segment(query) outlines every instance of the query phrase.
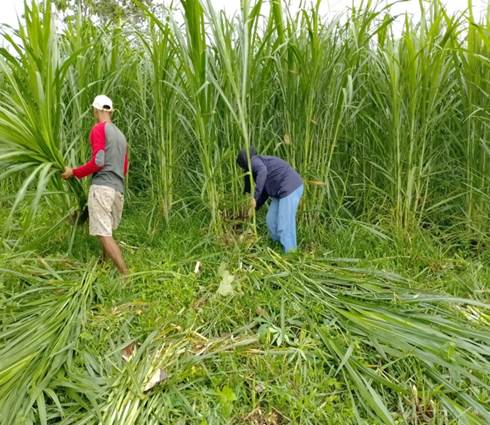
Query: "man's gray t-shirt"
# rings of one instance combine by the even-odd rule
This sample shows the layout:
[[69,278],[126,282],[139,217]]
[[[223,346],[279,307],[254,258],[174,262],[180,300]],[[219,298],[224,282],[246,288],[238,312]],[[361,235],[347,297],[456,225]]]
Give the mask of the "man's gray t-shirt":
[[95,165],[103,168],[92,175],[92,184],[110,187],[121,193],[124,193],[124,182],[125,172],[127,168],[127,142],[124,134],[120,131],[116,125],[110,122],[98,124],[99,125],[104,125],[105,141],[105,148],[97,152],[95,156]]

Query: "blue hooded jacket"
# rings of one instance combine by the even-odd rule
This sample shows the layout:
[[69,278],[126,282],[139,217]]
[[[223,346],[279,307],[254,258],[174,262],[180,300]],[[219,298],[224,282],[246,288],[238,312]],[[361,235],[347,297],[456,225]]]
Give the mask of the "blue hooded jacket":
[[[252,146],[250,149],[251,169],[252,174],[255,184],[255,190],[254,197],[256,201],[256,209],[258,209],[267,201],[268,197],[277,198],[283,198],[289,195],[303,184],[301,177],[288,163],[280,158],[273,156],[265,156],[257,155],[255,150]],[[244,171],[249,171],[247,156],[246,150],[241,150],[237,157],[237,163]],[[244,175],[244,181],[245,185],[244,192],[249,194],[251,189],[250,179],[250,175]]]

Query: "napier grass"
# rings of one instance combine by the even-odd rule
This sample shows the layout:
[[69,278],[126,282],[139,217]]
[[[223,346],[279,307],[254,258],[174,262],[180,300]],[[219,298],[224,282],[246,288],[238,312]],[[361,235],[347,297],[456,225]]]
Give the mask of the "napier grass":
[[[17,34],[4,27],[0,64],[0,289],[0,422],[7,424],[375,424],[484,424],[490,422],[489,375],[490,365],[488,237],[489,19],[467,12],[451,17],[437,0],[425,4],[420,23],[401,17],[402,31],[396,31],[391,9],[365,2],[338,18],[320,16],[318,3],[293,14],[281,1],[243,2],[239,14],[230,18],[213,9],[212,2],[186,1],[158,13],[135,1],[144,20],[100,22],[74,10],[63,18],[50,0],[27,5]],[[59,175],[63,166],[83,163],[90,152],[86,140],[92,121],[89,106],[94,94],[105,93],[116,101],[115,123],[126,133],[131,150],[124,219],[117,235],[132,275],[121,281],[111,266],[98,258],[99,247],[76,218],[84,207],[87,182],[61,182]],[[286,256],[266,236],[263,212],[249,217],[242,195],[242,176],[234,161],[239,147],[253,145],[262,153],[284,156],[304,177],[306,189],[298,217],[300,252]]]

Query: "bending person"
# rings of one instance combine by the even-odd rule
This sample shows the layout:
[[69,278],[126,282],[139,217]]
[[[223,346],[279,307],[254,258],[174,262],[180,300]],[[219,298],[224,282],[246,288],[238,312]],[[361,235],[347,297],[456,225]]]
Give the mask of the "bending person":
[[[266,222],[272,239],[281,243],[286,253],[297,249],[296,224],[296,213],[304,189],[301,177],[287,162],[278,157],[257,155],[255,148],[250,147],[250,169],[246,150],[241,150],[237,157],[237,164],[244,170],[252,174],[255,184],[255,190],[252,201],[253,206],[257,211],[266,202],[269,197],[272,199],[267,213]],[[244,175],[245,183],[245,193],[251,193],[250,174]]]

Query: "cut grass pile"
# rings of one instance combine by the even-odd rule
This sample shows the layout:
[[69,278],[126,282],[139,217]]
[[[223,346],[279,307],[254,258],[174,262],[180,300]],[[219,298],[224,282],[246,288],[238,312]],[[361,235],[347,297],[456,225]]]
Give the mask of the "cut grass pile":
[[[101,423],[105,424],[220,423],[486,423],[489,417],[488,378],[490,348],[488,297],[488,268],[480,263],[483,257],[461,258],[455,253],[442,253],[437,242],[418,236],[418,258],[410,254],[410,246],[382,240],[354,225],[330,229],[328,237],[317,230],[312,240],[306,228],[301,237],[309,252],[282,257],[263,239],[251,246],[235,243],[224,246],[203,232],[200,221],[174,221],[154,238],[145,234],[143,214],[130,210],[119,234],[133,274],[129,282],[121,281],[109,265],[97,263],[95,242],[79,228],[73,256],[62,255],[66,233],[61,229],[30,253],[3,248],[0,259],[3,294],[1,302],[0,409],[23,423]],[[163,381],[146,392],[148,381],[160,370]],[[122,351],[131,344],[136,348],[130,361],[123,360]],[[364,245],[343,243],[346,238],[361,238]],[[363,258],[354,258],[356,249],[363,250]],[[383,249],[384,258],[377,257],[376,249]]]

